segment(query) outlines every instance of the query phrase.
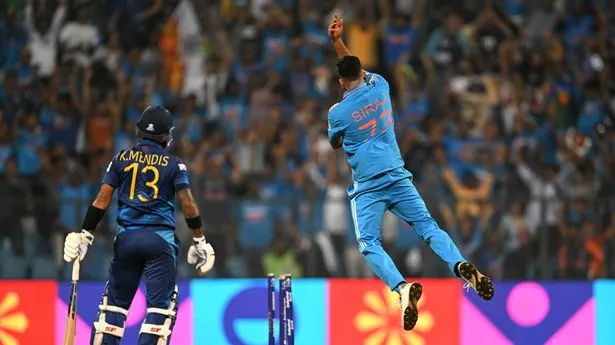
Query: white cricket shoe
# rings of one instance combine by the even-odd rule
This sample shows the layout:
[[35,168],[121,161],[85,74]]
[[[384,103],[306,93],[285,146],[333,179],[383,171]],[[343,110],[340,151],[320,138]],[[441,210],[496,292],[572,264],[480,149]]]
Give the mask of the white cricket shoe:
[[408,331],[413,329],[417,323],[418,317],[418,309],[417,305],[422,295],[422,287],[420,283],[415,282],[406,284],[400,289],[401,317],[401,321],[404,330]]
[[481,298],[488,301],[492,299],[494,295],[494,287],[492,282],[490,278],[484,275],[473,265],[467,262],[463,262],[458,266],[458,270],[461,276],[465,281],[466,283],[464,287],[468,288],[470,287],[474,289]]

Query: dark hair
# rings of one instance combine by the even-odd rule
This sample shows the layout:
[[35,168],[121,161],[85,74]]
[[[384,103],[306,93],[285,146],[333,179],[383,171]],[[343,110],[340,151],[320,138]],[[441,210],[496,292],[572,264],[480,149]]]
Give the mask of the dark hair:
[[345,56],[338,60],[337,65],[338,73],[341,78],[347,80],[355,80],[361,77],[362,68],[361,63],[359,58],[355,56]]

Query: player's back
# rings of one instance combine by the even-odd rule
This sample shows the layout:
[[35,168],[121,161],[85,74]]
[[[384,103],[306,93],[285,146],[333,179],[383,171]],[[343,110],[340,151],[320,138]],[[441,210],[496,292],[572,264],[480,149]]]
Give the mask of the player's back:
[[338,130],[343,134],[343,146],[353,173],[353,181],[362,182],[370,179],[384,172],[390,171],[404,166],[396,139],[394,128],[394,121],[388,83],[379,75],[368,72],[365,83],[361,83],[345,92],[343,100],[330,109],[329,120],[330,126],[341,128],[330,128],[330,132]]
[[185,185],[189,183],[185,165],[181,163],[174,157],[165,152],[161,145],[152,141],[144,140],[131,149],[119,152],[109,166],[103,182],[111,185],[117,188],[118,196],[118,219],[119,231],[145,229],[149,228],[154,230],[175,229],[175,192],[180,185]]

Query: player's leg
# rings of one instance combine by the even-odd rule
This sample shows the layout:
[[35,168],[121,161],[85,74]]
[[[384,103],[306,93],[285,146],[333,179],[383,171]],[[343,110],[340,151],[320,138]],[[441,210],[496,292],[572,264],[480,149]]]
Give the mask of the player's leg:
[[373,272],[393,290],[404,280],[401,274],[390,257],[383,248],[381,242],[381,225],[384,213],[386,209],[386,202],[383,200],[379,200],[377,193],[363,193],[351,199],[351,210],[355,233],[359,246],[359,250],[364,256]]
[[422,287],[419,283],[406,284],[405,280],[386,251],[382,248],[381,226],[387,203],[380,192],[372,192],[357,195],[351,201],[351,209],[355,232],[359,245],[359,249],[366,259],[373,273],[375,274],[389,286],[391,290],[399,293],[402,310],[402,325],[405,330],[413,329],[418,319],[418,311],[417,304],[422,292]]
[[389,190],[391,201],[389,208],[393,213],[411,225],[418,234],[442,260],[446,262],[453,273],[459,277],[461,277],[478,292],[481,297],[488,300],[493,297],[493,286],[491,280],[483,275],[471,264],[466,261],[453,241],[447,233],[439,227],[435,220],[432,218],[421,196],[410,179],[403,179],[394,184]]
[[175,322],[178,305],[178,291],[176,286],[177,262],[177,257],[179,242],[172,231],[161,231],[156,233],[152,232],[148,241],[149,258],[145,265],[144,275],[147,291],[147,311],[146,318],[140,330],[139,345],[168,345]]
[[123,335],[129,307],[138,288],[143,269],[143,264],[139,257],[138,253],[133,250],[135,243],[131,233],[124,233],[117,236],[114,245],[114,256],[111,263],[109,271],[109,280],[106,286],[101,303],[99,307],[99,313],[94,323],[91,337],[90,344],[95,345],[115,345],[119,344]]

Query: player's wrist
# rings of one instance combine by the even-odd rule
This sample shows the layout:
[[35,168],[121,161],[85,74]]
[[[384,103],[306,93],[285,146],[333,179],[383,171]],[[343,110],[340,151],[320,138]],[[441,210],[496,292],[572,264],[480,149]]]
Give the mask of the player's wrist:
[[85,229],[82,229],[80,233],[80,243],[83,244],[92,245],[94,239],[94,235],[89,231]]
[[92,233],[104,216],[105,210],[97,208],[93,205],[90,205],[87,211],[82,224],[81,228],[89,233]]
[[195,233],[194,237],[198,237],[200,236],[196,236],[198,230],[199,232],[202,226],[202,221],[200,215],[198,215],[190,218],[186,217],[185,220],[189,228]]

